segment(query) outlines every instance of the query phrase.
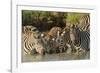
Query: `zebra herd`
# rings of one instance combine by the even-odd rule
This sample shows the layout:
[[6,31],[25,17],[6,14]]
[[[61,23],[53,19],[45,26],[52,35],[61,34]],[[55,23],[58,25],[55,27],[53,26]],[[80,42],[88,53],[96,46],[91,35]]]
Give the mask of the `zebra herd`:
[[[22,50],[24,54],[32,54],[30,55],[39,54],[43,55],[47,54],[60,53],[67,52],[69,48],[70,50],[71,48],[71,50],[70,54],[71,53],[75,52],[81,49],[87,51],[89,51],[90,47],[90,33],[87,31],[81,31],[77,25],[73,25],[72,27],[66,27],[63,29],[59,27],[55,27],[51,28],[50,32],[49,30],[46,34],[44,33],[39,31],[36,27],[32,26],[23,26],[22,31]],[[78,50],[77,48],[78,46]]]

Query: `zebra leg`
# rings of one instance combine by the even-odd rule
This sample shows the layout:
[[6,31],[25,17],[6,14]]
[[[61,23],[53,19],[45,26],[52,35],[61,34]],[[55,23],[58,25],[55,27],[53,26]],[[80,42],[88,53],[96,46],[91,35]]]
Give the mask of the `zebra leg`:
[[46,49],[46,53],[49,54],[50,53],[50,49]]
[[42,49],[41,54],[41,55],[45,55],[45,49]]
[[71,49],[72,53],[74,53],[76,52],[75,46],[72,44],[71,45],[71,47],[72,51]]
[[62,53],[65,52],[65,47],[62,48]]
[[60,53],[60,50],[58,49],[56,49],[56,53]]
[[64,52],[64,46],[62,45],[60,45],[59,49],[61,54],[62,53]]
[[68,48],[69,47],[65,44],[64,46],[63,44],[62,52],[66,52]]
[[48,51],[48,54],[52,54],[53,52],[52,48],[51,50],[50,48]]
[[66,47],[63,48],[64,52],[66,52],[68,47],[64,46]]
[[58,46],[56,49],[56,53],[60,53],[60,50]]

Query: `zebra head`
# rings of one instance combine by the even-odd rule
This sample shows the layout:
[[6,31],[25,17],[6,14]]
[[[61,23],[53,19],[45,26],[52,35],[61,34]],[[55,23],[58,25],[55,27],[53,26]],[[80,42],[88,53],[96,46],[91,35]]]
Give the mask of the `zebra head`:
[[70,36],[71,42],[75,45],[79,43],[78,39],[79,41],[78,35],[79,29],[77,25],[72,25],[74,26],[70,27]]

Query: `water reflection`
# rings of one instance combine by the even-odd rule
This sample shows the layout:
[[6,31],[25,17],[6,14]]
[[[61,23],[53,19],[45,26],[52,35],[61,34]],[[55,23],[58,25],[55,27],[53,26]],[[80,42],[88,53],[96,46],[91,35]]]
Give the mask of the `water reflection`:
[[71,60],[83,60],[91,58],[90,57],[90,52],[78,54],[73,53],[73,55],[71,52],[71,54],[64,52],[66,53],[53,54],[47,54],[43,56],[41,55],[33,55],[35,56],[31,55],[26,55],[22,56],[22,62],[37,62],[50,61],[58,61]]

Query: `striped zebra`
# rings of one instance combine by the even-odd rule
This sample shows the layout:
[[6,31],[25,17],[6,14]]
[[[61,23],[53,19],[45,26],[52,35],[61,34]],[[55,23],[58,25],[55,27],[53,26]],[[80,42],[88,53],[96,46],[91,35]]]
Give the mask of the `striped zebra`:
[[73,33],[72,31],[73,37],[70,38],[73,38],[74,36],[74,40],[72,40],[74,44],[75,44],[79,43],[81,48],[87,51],[90,49],[90,33],[87,31],[80,31],[79,27],[77,26],[72,29]]
[[45,52],[48,54],[56,53],[56,49],[55,49],[57,46],[55,37],[52,37],[52,38],[48,36],[48,33],[47,35],[41,34],[41,41],[43,45],[45,48]]
[[[37,29],[34,27],[29,26],[28,28],[28,26],[24,26],[24,30],[25,30],[23,34],[22,32],[22,47],[24,54],[34,54],[39,53],[40,54],[44,54],[44,48],[41,44],[41,42],[38,37],[39,37],[39,33]],[[30,27],[30,28],[29,29],[29,27]]]
[[45,49],[45,53],[50,53],[52,43],[51,45],[51,38],[45,34],[43,33],[41,33],[40,37],[41,35],[41,42]]
[[67,38],[68,33],[66,36],[65,31],[61,32],[61,31],[62,30],[56,32],[56,34],[57,36],[53,38],[52,39],[52,45],[51,45],[53,49],[55,52],[55,53],[59,53],[66,52],[67,48],[68,48],[66,44],[67,42],[66,41],[68,37]]
[[90,31],[90,18],[89,14],[86,14],[82,16],[79,21],[80,27],[81,30],[84,31]]
[[59,36],[59,34],[61,31],[62,30],[61,27],[55,27],[51,28],[52,29],[48,32],[47,36],[51,38],[57,38],[55,37]]
[[61,39],[60,37],[57,43],[59,44],[59,51],[62,52],[66,52],[68,48],[67,43],[61,35]]
[[70,35],[70,30],[68,26],[66,27],[62,30],[61,36],[65,43],[71,44]]
[[72,34],[76,32],[71,29],[72,28],[75,26],[72,27],[67,25],[62,31],[61,36],[61,40],[63,40],[62,44],[63,42],[62,46],[63,44],[65,48],[65,51],[69,49],[72,51],[70,52],[76,52],[75,46],[74,43],[76,40],[75,41],[75,36],[76,35]]

